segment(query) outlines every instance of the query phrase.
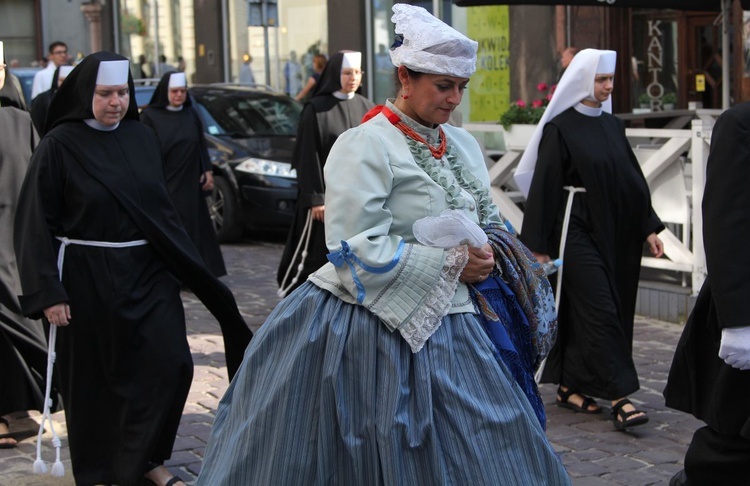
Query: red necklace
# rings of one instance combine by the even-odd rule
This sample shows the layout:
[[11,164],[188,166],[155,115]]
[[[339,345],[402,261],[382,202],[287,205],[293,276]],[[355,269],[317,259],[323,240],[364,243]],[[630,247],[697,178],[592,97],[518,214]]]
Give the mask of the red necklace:
[[438,126],[440,142],[439,146],[435,148],[432,146],[418,133],[401,120],[399,116],[384,106],[383,106],[381,111],[395,127],[407,136],[427,146],[429,149],[433,157],[438,160],[442,159],[447,149],[447,140],[442,128]]

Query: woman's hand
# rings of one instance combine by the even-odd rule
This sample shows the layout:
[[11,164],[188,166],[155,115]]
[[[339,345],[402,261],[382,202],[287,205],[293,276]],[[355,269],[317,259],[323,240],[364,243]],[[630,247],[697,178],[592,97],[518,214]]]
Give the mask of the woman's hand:
[[313,206],[311,207],[312,215],[313,220],[324,222],[325,206],[323,205],[319,205],[321,206]]
[[657,258],[663,256],[664,252],[663,242],[661,240],[655,233],[651,233],[647,238],[647,242],[649,246],[649,249],[652,255]]
[[211,171],[207,171],[200,177],[200,182],[202,185],[202,191],[210,191],[214,189],[214,184],[213,175]]
[[43,313],[46,318],[52,325],[59,326],[66,326],[70,323],[71,317],[70,308],[67,303],[60,303],[44,309]]
[[481,248],[469,247],[469,260],[467,264],[464,268],[458,280],[465,283],[476,283],[485,281],[494,268],[495,264],[494,257],[491,246],[487,243]]
[[533,255],[541,265],[548,262],[552,259],[551,258],[548,254],[544,254],[533,252],[532,253]]

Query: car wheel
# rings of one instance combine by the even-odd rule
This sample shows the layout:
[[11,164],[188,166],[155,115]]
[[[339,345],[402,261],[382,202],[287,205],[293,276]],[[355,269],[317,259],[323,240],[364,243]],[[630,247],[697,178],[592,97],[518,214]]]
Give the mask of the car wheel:
[[210,196],[206,197],[212,222],[219,242],[224,243],[234,242],[240,238],[242,234],[242,228],[238,221],[237,206],[230,183],[224,177],[218,176],[214,176],[214,188]]

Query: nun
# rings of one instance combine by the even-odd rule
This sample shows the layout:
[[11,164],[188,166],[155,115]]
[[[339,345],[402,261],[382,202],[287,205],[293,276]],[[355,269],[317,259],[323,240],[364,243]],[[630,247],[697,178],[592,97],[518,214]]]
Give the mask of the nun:
[[375,104],[357,93],[361,85],[363,72],[361,68],[362,54],[355,51],[343,51],[332,55],[322,72],[311,99],[305,105],[301,115],[296,142],[292,157],[292,166],[297,170],[298,196],[295,215],[281,260],[277,276],[280,297],[287,295],[306,281],[308,276],[327,262],[327,251],[324,226],[325,206],[324,202],[325,186],[323,172],[329,152],[337,138],[345,131],[360,124],[363,117]]
[[[28,112],[0,100],[0,369],[2,373],[0,380],[0,448],[12,448],[17,446],[17,438],[9,431],[9,419],[5,416],[14,412],[43,409],[46,360],[46,341],[41,321],[28,319],[23,316],[17,296],[21,290],[15,254],[13,248],[13,221],[19,192],[33,152],[39,141]],[[0,91],[8,93],[16,88],[9,81],[5,68],[3,42],[0,40]],[[59,400],[55,391],[52,411],[56,410]],[[13,98],[20,97],[19,92]]]
[[36,129],[40,135],[44,136],[44,124],[51,101],[58,88],[73,69],[73,66],[67,65],[63,65],[56,68],[52,80],[52,87],[48,90],[36,96],[32,101],[30,109],[30,113]]
[[218,278],[226,274],[226,268],[212,223],[204,193],[213,189],[213,179],[212,168],[200,119],[192,106],[192,100],[187,91],[186,75],[182,72],[171,71],[163,75],[148,105],[140,114],[141,122],[153,129],[159,140],[164,163],[164,173],[169,193],[182,222],[209,270]]
[[45,318],[57,337],[56,363],[61,382],[74,479],[80,485],[102,484],[137,485],[146,479],[159,486],[181,484],[162,464],[170,458],[183,407],[190,387],[193,369],[180,293],[180,281],[189,287],[220,322],[244,326],[232,293],[206,269],[170,201],[163,174],[159,142],[151,130],[139,123],[128,59],[114,53],[99,52],[88,56],[76,66],[53,98],[46,121],[47,132],[34,154],[20,193],[15,223],[14,241],[23,293],[20,300],[23,313],[32,319]]
[[[558,339],[549,356],[542,377],[542,382],[559,384],[556,401],[558,406],[582,413],[600,413],[603,409],[592,397],[611,400],[613,425],[619,430],[648,422],[645,412],[636,409],[627,397],[639,389],[639,380],[632,356],[634,313],[643,245],[646,241],[652,256],[661,257],[664,246],[657,235],[664,227],[652,208],[648,186],[625,134],[624,124],[610,113],[616,58],[615,51],[586,49],[576,55],[565,72],[523,156],[515,175],[516,181],[527,198],[520,238],[542,263],[559,257],[563,259]],[[562,229],[564,220],[569,221],[566,232]]]

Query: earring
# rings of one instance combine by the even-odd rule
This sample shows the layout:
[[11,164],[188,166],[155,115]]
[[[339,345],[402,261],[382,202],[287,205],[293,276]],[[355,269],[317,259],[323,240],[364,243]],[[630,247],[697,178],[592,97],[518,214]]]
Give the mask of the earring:
[[403,94],[402,97],[404,99],[408,99],[409,95],[407,94]]

